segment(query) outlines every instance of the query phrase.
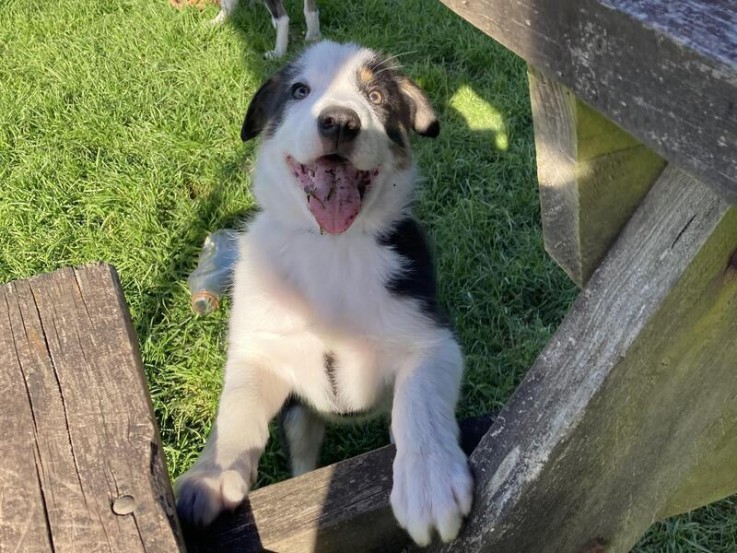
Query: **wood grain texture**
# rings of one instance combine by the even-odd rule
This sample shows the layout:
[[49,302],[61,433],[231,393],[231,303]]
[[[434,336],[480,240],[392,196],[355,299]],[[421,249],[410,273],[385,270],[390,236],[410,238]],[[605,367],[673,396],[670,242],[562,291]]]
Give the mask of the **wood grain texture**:
[[0,418],[6,424],[4,457],[0,474],[0,551],[92,551],[149,552],[178,551],[181,545],[172,494],[136,341],[114,268],[94,264],[80,269],[67,269],[0,287]]
[[572,92],[530,66],[528,70],[534,129],[545,249],[580,287],[589,279],[622,228],[665,166],[664,160],[577,98]]
[[[409,542],[409,536],[396,525],[389,503],[392,481],[392,464],[395,451],[392,445],[353,458],[252,492],[248,502],[234,512],[223,515],[208,528],[183,527],[189,553],[247,553],[265,550],[283,553],[343,553],[353,551],[383,553],[402,550]],[[469,455],[491,424],[491,415],[461,421],[461,446]]]
[[516,53],[533,66],[570,88],[576,95],[666,159],[688,170],[716,189],[731,203],[737,204],[737,2],[700,0],[562,0],[555,2],[544,0],[441,0],[449,8]]
[[475,507],[465,531],[456,543],[430,551],[517,553],[531,551],[542,553],[578,552],[587,544],[602,542],[607,553],[627,552],[653,521],[737,492],[733,463],[737,450],[737,378],[737,262],[737,213],[704,185],[671,166],[664,171],[521,384],[470,458],[477,478]]

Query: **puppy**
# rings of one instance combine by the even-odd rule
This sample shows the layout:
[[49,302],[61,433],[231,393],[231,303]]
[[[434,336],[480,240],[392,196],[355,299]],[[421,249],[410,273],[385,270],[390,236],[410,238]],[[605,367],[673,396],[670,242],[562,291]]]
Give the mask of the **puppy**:
[[214,428],[198,461],[177,481],[178,509],[182,518],[208,525],[222,510],[235,508],[246,496],[256,476],[257,465],[268,438],[268,422],[284,407],[283,425],[294,474],[315,469],[324,432],[324,419],[391,408],[391,432],[396,446],[391,503],[396,519],[419,545],[429,544],[434,529],[445,542],[454,539],[471,507],[473,483],[464,453],[459,446],[455,409],[463,366],[461,350],[437,303],[434,270],[428,246],[409,210],[416,174],[409,143],[410,131],[434,138],[440,127],[423,91],[376,52],[355,45],[320,41],[270,78],[255,95],[247,111],[241,133],[243,141],[263,136],[254,173],[254,194],[262,209],[240,240],[239,260],[235,268],[224,387]]
[[[274,49],[265,53],[265,58],[274,59],[282,57],[287,52],[288,42],[289,18],[284,8],[283,0],[263,0],[272,18],[272,24],[276,30],[276,44]],[[307,28],[305,37],[305,41],[315,41],[320,38],[319,15],[316,4],[316,0],[304,0],[304,14]],[[236,10],[239,0],[220,0],[221,10],[212,22],[218,24],[224,22],[230,14]]]

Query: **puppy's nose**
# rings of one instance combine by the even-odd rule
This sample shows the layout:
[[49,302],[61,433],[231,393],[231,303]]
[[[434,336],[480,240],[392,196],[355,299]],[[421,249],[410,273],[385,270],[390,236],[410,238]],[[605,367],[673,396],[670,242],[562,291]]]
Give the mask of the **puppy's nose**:
[[319,115],[317,121],[318,129],[321,136],[337,145],[352,142],[360,132],[361,123],[358,114],[350,108],[336,106],[325,108]]

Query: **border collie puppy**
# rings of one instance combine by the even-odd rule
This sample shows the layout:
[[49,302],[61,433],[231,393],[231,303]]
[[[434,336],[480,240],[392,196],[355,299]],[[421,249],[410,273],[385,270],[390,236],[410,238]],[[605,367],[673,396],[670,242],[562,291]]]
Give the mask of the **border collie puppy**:
[[[276,44],[274,50],[269,51],[264,54],[267,59],[276,59],[282,57],[286,53],[288,45],[289,19],[282,0],[264,0],[264,4],[270,13],[272,20],[272,24],[276,30]],[[307,28],[305,36],[305,41],[314,41],[320,39],[319,14],[315,0],[304,0],[304,7],[303,11]],[[237,8],[239,0],[220,0],[221,10],[213,21],[216,25],[224,22]]]
[[178,512],[186,520],[207,525],[225,509],[233,509],[245,498],[255,478],[258,462],[267,441],[269,421],[283,409],[282,421],[295,475],[316,468],[325,419],[386,409],[391,411],[391,431],[396,447],[391,504],[397,520],[420,546],[430,543],[434,529],[445,542],[454,539],[471,507],[473,484],[467,460],[458,443],[459,433],[454,414],[463,367],[462,352],[436,301],[434,267],[422,231],[409,212],[416,175],[409,143],[410,130],[429,138],[438,135],[439,124],[425,94],[378,53],[358,46],[325,41],[314,45],[264,83],[249,105],[241,133],[243,141],[262,135],[254,176],[254,194],[262,209],[239,240],[239,260],[235,266],[224,385],[215,426],[199,459],[177,482]]

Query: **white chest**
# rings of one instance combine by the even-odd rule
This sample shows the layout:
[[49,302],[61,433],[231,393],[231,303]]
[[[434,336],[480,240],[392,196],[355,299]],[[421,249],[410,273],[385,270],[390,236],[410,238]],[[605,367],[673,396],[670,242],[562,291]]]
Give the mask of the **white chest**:
[[309,400],[320,410],[337,412],[362,411],[374,407],[391,387],[396,369],[417,331],[417,312],[413,303],[391,295],[385,284],[402,266],[402,259],[391,250],[381,246],[370,236],[351,236],[349,240],[337,240],[334,236],[302,235],[288,237],[266,232],[256,221],[243,241],[241,256],[235,275],[234,300],[230,326],[229,347],[242,355],[268,361],[271,368],[290,381],[295,391]]

